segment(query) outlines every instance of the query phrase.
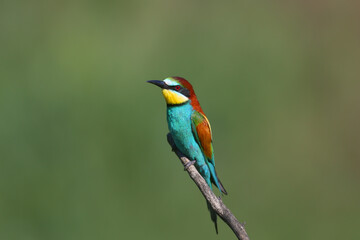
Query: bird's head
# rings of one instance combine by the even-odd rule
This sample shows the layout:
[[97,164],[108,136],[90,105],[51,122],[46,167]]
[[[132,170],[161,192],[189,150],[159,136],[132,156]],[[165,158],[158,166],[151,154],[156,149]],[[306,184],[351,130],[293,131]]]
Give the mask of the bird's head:
[[151,80],[147,82],[154,84],[161,88],[165,99],[167,104],[170,105],[177,105],[182,104],[190,100],[194,103],[194,98],[196,101],[196,96],[193,89],[191,84],[186,80],[184,78],[178,77],[168,77],[162,81],[156,80]]

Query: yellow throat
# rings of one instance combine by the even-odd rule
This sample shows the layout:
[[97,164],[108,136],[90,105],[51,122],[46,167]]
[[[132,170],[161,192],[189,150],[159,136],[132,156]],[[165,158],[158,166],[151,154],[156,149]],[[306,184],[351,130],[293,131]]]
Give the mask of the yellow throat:
[[187,97],[177,92],[167,89],[163,89],[162,92],[166,101],[166,103],[170,105],[174,105],[181,104],[189,100]]

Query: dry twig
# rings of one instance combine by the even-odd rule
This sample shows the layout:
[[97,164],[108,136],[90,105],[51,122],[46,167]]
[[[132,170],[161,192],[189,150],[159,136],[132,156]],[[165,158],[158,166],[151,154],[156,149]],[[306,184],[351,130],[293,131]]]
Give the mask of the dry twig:
[[[192,165],[186,169],[186,170],[191,178],[195,183],[198,187],[201,192],[206,199],[211,205],[211,206],[218,215],[232,230],[235,234],[239,240],[249,240],[249,238],[244,227],[244,224],[241,224],[231,212],[225,205],[220,198],[215,195],[202,177],[194,166]],[[174,142],[170,133],[167,134],[167,139],[172,149],[179,158],[184,166],[186,164],[191,161],[179,151],[176,146]]]

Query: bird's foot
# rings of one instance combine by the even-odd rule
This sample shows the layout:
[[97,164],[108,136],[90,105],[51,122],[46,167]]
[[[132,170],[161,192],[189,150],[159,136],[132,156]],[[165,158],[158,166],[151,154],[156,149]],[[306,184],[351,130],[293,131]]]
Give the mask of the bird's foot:
[[184,171],[186,171],[189,167],[195,163],[196,163],[196,160],[192,160],[194,161],[190,161],[184,165]]

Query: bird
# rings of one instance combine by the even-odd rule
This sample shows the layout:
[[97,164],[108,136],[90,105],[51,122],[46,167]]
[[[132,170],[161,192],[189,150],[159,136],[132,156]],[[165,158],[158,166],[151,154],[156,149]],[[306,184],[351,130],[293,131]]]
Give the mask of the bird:
[[[168,77],[163,80],[150,80],[146,82],[156,85],[161,88],[167,105],[167,121],[169,130],[176,146],[185,156],[191,160],[185,167],[186,168],[193,164],[205,180],[208,186],[213,190],[213,185],[215,185],[219,190],[221,194],[228,194],[220,180],[215,169],[215,162],[212,141],[212,136],[211,127],[208,119],[202,109],[191,84],[185,79],[181,77]],[[206,203],[212,220],[215,226],[215,230],[218,235],[217,218],[216,212],[212,208],[209,202]]]

